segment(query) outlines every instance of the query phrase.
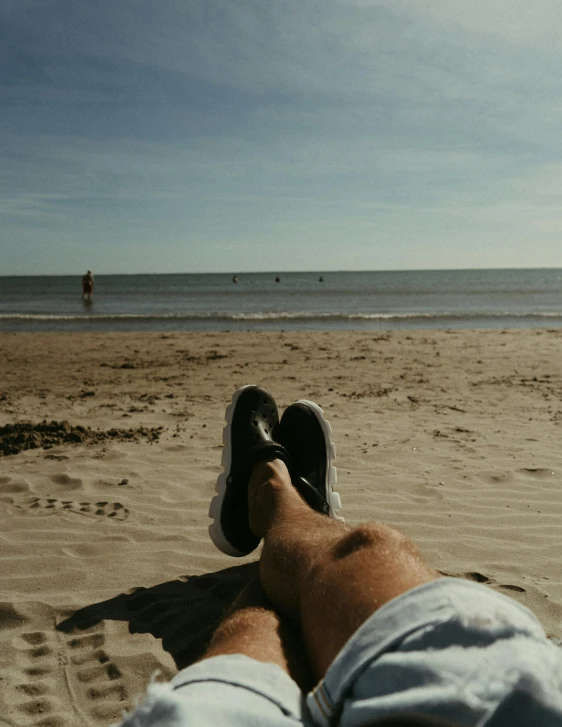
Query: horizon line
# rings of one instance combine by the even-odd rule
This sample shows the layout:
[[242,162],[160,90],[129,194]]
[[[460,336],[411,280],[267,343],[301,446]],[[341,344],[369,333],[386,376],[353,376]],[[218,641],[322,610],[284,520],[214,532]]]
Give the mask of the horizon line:
[[[309,273],[316,274],[353,273],[389,273],[412,272],[449,272],[509,270],[562,270],[562,266],[540,266],[536,267],[518,266],[496,266],[494,267],[471,267],[449,268],[394,268],[372,269],[327,269],[285,270],[281,269],[261,270],[251,270],[203,271],[163,272],[131,272],[95,273],[95,275],[106,277],[129,276],[146,276],[159,275],[163,276],[192,275],[240,275],[293,274]],[[74,277],[84,275],[83,271],[74,273],[24,273],[0,274],[0,278],[27,277]]]

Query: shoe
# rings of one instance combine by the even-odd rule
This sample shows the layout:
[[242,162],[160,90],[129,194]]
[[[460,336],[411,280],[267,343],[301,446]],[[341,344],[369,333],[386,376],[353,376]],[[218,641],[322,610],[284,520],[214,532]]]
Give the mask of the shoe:
[[274,437],[288,452],[290,459],[289,471],[292,483],[306,503],[313,509],[320,513],[344,522],[337,512],[341,507],[340,495],[332,489],[337,481],[337,472],[332,463],[335,456],[335,451],[330,424],[324,417],[322,409],[312,401],[299,400],[286,409],[274,433]]
[[281,459],[289,466],[290,458],[283,446],[273,441],[273,432],[279,421],[277,406],[272,396],[261,387],[250,385],[239,388],[234,394],[225,416],[226,424],[223,433],[224,448],[222,458],[223,472],[219,475],[216,485],[217,495],[210,501],[209,516],[214,520],[209,529],[210,537],[217,548],[228,555],[239,557],[247,555],[258,546],[260,539],[254,535],[249,524],[248,499],[248,483],[256,462]]

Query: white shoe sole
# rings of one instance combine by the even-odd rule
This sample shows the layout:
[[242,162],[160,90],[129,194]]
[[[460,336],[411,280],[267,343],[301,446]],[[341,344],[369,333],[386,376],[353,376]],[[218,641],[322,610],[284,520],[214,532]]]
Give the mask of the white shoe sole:
[[208,514],[213,521],[208,529],[212,542],[221,552],[234,557],[242,557],[249,554],[240,551],[233,547],[224,534],[221,524],[221,513],[227,486],[227,479],[230,472],[232,461],[231,430],[233,415],[238,399],[244,390],[254,387],[251,385],[246,385],[239,388],[233,395],[231,402],[227,407],[225,415],[226,425],[223,430],[223,441],[224,447],[222,452],[221,463],[223,471],[218,478],[215,487],[216,494],[211,501]]

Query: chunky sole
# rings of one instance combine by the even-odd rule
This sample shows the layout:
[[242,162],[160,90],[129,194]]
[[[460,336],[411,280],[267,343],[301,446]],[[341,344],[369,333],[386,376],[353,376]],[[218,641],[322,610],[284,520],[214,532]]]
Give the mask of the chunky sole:
[[224,447],[222,452],[221,463],[223,471],[218,477],[215,487],[216,494],[211,501],[208,514],[213,521],[208,529],[212,542],[221,552],[234,557],[242,557],[248,554],[233,547],[224,534],[221,524],[221,515],[227,484],[227,479],[231,469],[232,459],[231,429],[233,416],[237,401],[244,390],[254,387],[252,385],[241,386],[234,394],[231,401],[226,410],[225,416],[226,424],[223,430],[223,441]]
[[325,442],[328,460],[326,471],[326,481],[325,483],[330,517],[343,523],[345,522],[344,518],[337,513],[342,508],[340,494],[332,489],[337,483],[337,470],[333,463],[336,454],[336,450],[332,435],[332,429],[330,423],[325,419],[323,410],[317,403],[302,399],[297,402],[306,405],[314,414],[322,430]]

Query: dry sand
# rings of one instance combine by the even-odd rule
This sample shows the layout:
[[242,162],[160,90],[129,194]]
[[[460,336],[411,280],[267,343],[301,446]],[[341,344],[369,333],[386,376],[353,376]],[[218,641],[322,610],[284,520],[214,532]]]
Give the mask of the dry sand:
[[207,509],[219,468],[224,409],[236,387],[260,382],[274,394],[281,409],[300,396],[318,401],[331,421],[338,449],[339,489],[348,523],[377,518],[401,528],[417,541],[429,562],[443,572],[483,581],[534,609],[550,636],[562,637],[562,494],[562,330],[425,332],[87,334],[0,334],[0,499],[0,726],[108,725],[131,706],[157,668],[166,678],[197,657],[223,608],[247,580],[255,556],[238,561],[216,552],[207,535]]

